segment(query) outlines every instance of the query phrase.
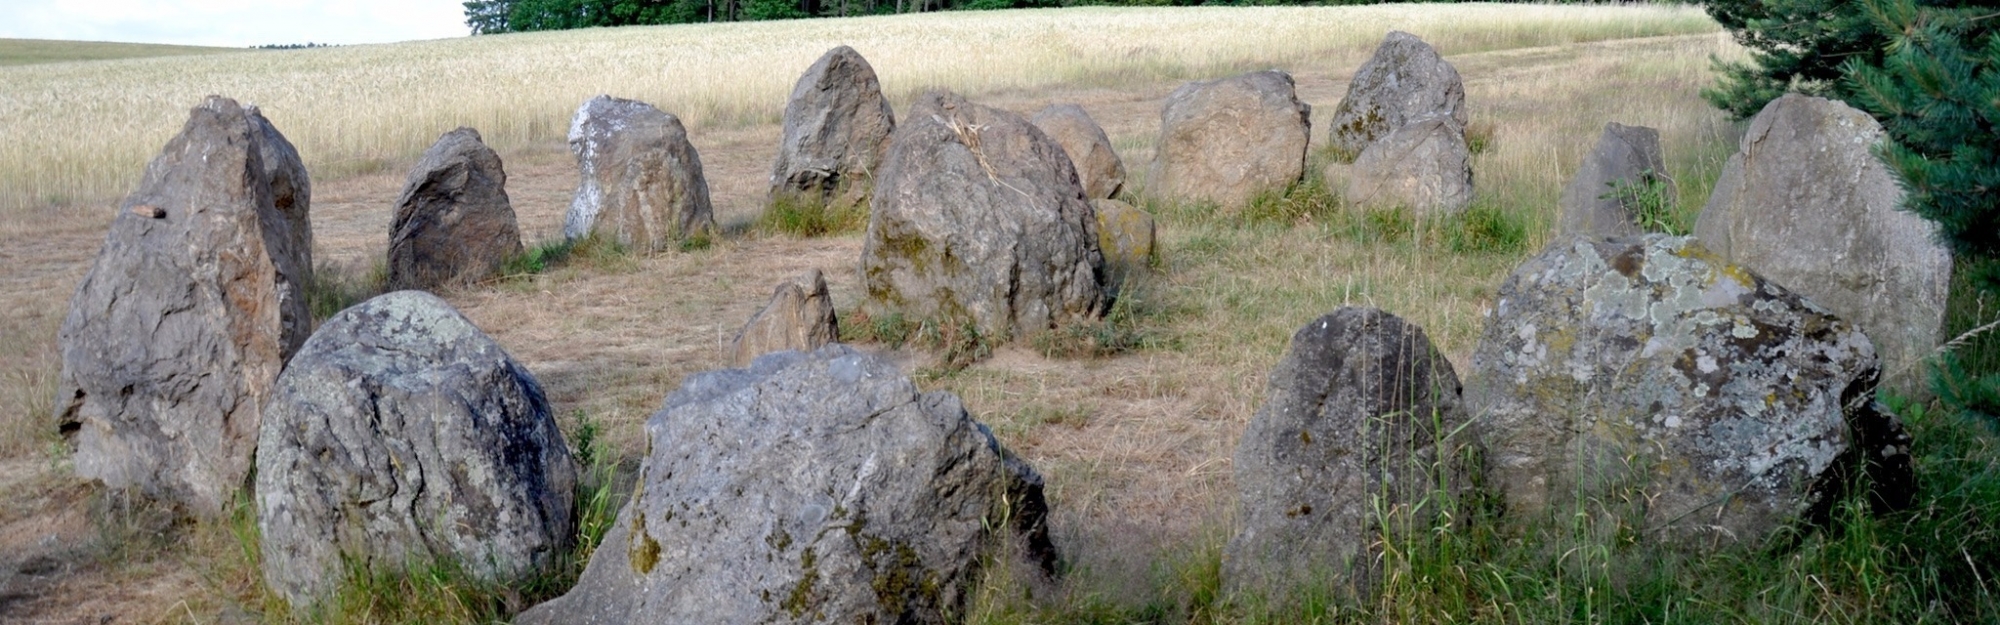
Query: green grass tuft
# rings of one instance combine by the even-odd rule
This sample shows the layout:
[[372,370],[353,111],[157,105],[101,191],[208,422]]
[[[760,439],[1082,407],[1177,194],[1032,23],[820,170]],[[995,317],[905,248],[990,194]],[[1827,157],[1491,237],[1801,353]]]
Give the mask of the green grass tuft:
[[780,195],[758,218],[755,227],[759,231],[805,238],[839,235],[862,231],[866,228],[869,217],[868,205],[825,201],[814,197],[795,195]]

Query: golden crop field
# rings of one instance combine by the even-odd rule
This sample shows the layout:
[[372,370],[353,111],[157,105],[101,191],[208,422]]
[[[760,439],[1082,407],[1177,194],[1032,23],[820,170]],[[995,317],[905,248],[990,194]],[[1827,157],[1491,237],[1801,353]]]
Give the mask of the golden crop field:
[[420,152],[441,133],[459,125],[475,126],[499,150],[562,137],[576,105],[600,92],[649,101],[698,128],[776,120],[797,72],[833,45],[852,45],[873,63],[891,97],[899,102],[927,88],[945,87],[973,95],[1062,84],[1116,85],[1213,74],[1238,68],[1304,67],[1372,48],[1391,26],[1413,32],[1449,54],[1659,35],[1717,32],[1699,8],[1456,4],[1371,7],[1109,8],[943,13],[844,19],[671,26],[521,34],[351,47],[0,67],[0,214],[31,206],[102,204],[123,195],[150,156],[177,130],[188,108],[210,93],[256,104],[296,143],[317,178],[372,171]]

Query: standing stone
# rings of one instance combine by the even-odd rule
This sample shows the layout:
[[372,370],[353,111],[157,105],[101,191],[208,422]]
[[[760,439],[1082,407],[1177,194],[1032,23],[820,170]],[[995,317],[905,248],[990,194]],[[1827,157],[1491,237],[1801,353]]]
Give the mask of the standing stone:
[[1279,192],[1302,178],[1310,130],[1310,106],[1297,100],[1291,75],[1269,69],[1214,81],[1187,83],[1168,96],[1162,114],[1162,127],[1148,181],[1152,195],[1176,200],[1214,203],[1230,209],[1239,209],[1260,193]]
[[521,614],[516,624],[620,625],[646,623],[943,623],[964,612],[967,591],[983,556],[1002,532],[1012,534],[1040,570],[1052,571],[1055,555],[1044,524],[1048,509],[1038,474],[1006,453],[950,392],[923,393],[887,360],[836,343],[810,353],[786,351],[759,357],[751,367],[693,374],[645,424],[649,445],[634,492],[570,593]]
[[896,126],[893,114],[871,66],[859,53],[844,45],[828,51],[803,74],[792,91],[784,115],[782,139],[770,182],[772,202],[790,197],[812,202],[851,205],[865,204],[871,196],[872,185]]
[[338,586],[344,566],[367,565],[377,571],[397,571],[412,558],[453,560],[475,578],[504,584],[528,580],[557,562],[575,536],[574,490],[578,472],[537,381],[496,343],[443,301],[420,291],[400,291],[374,298],[329,318],[279,378],[258,441],[256,489],[263,573],[267,585],[297,608],[309,605]]
[[477,130],[462,127],[445,134],[417,161],[397,201],[388,250],[388,289],[430,289],[469,284],[492,276],[507,259],[524,252],[515,216],[505,190],[506,177],[499,156],[482,142]]
[[596,233],[627,247],[649,250],[715,229],[712,209],[700,159],[679,119],[646,103],[600,95],[584,103],[574,115],[568,136],[569,145],[577,160],[582,178],[564,222],[564,235],[572,240]]
[[[1857,328],[1790,290],[1712,255],[1688,238],[1659,235],[1610,239],[1569,235],[1517,269],[1504,283],[1472,361],[1465,397],[1489,451],[1489,482],[1502,493],[1508,515],[1528,519],[1602,512],[1600,530],[1613,527],[1676,544],[1765,544],[1780,528],[1825,517],[1853,468],[1865,462],[1877,488],[1911,485],[1907,439],[1895,418],[1872,409],[1876,368],[1873,345]],[[1878,493],[1878,501],[1907,501],[1907,493]]]
[[279,279],[288,284],[277,292],[287,339],[285,354],[295,353],[312,332],[312,320],[304,292],[313,281],[314,266],[311,256],[313,239],[310,217],[310,177],[296,148],[264,117],[256,106],[244,107],[246,115],[256,134],[264,173],[272,190],[273,206],[283,219],[266,221],[266,244],[270,253],[280,266],[292,268]]
[[974,104],[950,92],[933,92],[916,101],[906,124],[897,131],[873,201],[862,261],[862,276],[867,295],[862,308],[873,317],[899,312],[912,319],[973,323],[982,336],[1003,339],[1097,318],[1104,308],[1103,265],[1093,211],[1062,148],[1019,115]]
[[1696,223],[1695,234],[1704,245],[1735,264],[1746,266],[1808,297],[1860,326],[1876,344],[1888,385],[1906,392],[1923,393],[1924,362],[1939,344],[1952,267],[1950,252],[1938,242],[1935,224],[1898,208],[1904,196],[1894,177],[1871,152],[1885,133],[1871,117],[1838,101],[1794,94],[1772,101],[1752,120],[1738,153],[1731,157]]
[[1470,205],[1473,194],[1471,158],[1462,127],[1449,118],[1433,117],[1408,124],[1369,145],[1351,166],[1335,164],[1347,171],[1344,199],[1350,204],[1370,208],[1405,208],[1419,216],[1448,216],[1464,212]]
[[1064,149],[1074,165],[1087,198],[1095,200],[1115,198],[1124,185],[1126,173],[1124,166],[1103,129],[1077,104],[1058,104],[1049,106],[1036,114],[1031,121]]
[[1453,510],[1479,468],[1457,376],[1420,327],[1377,309],[1348,307],[1322,317],[1297,331],[1285,356],[1270,376],[1266,401],[1248,426],[1235,457],[1236,479],[1241,495],[1242,527],[1224,552],[1224,575],[1229,587],[1279,592],[1318,581],[1316,575],[1333,575],[1339,587],[1364,595],[1378,579],[1383,542],[1420,539]]
[[777,286],[768,304],[754,315],[733,341],[734,363],[738,367],[748,366],[756,357],[769,352],[785,350],[811,351],[838,340],[838,322],[827,284],[822,273],[815,269],[795,279],[786,281]]
[[1414,121],[1430,117],[1448,117],[1463,129],[1469,122],[1462,81],[1456,69],[1424,41],[1406,32],[1391,31],[1369,60],[1358,69],[1333,116],[1330,143],[1338,153],[1358,156],[1373,142]]
[[1155,246],[1155,222],[1153,216],[1145,211],[1119,200],[1099,199],[1091,201],[1095,214],[1100,248],[1105,260],[1107,290],[1115,294],[1130,280],[1149,271],[1156,257]]
[[63,363],[54,414],[65,439],[74,447],[74,472],[116,488],[134,488],[154,498],[176,502],[201,515],[218,516],[248,476],[264,403],[273,383],[310,322],[301,277],[310,262],[309,250],[292,249],[290,235],[305,228],[276,207],[263,153],[279,149],[266,144],[279,136],[230,99],[212,96],[193,109],[185,126],[147,167],[139,187],[123,203],[90,270],[78,286],[57,337]]
[[1573,178],[1563,190],[1560,200],[1560,229],[1562,233],[1609,237],[1631,236],[1643,233],[1638,222],[1640,208],[1631,194],[1650,185],[1658,185],[1665,193],[1664,200],[1667,206],[1676,205],[1677,197],[1674,187],[1667,183],[1666,171],[1658,133],[1655,129],[1608,122],[1595,147],[1583,160]]

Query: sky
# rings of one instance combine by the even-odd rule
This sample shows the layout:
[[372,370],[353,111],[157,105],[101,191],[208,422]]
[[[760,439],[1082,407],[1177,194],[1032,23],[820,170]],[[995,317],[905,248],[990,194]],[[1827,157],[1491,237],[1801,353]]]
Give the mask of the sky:
[[470,30],[464,23],[462,0],[0,0],[0,38],[60,39],[238,47],[271,44],[329,43],[336,44],[378,43],[466,36]]

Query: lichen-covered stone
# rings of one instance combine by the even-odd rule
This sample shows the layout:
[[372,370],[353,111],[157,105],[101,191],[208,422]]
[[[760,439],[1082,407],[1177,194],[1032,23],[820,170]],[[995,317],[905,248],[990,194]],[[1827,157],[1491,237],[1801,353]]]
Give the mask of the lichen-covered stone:
[[1334,149],[1341,154],[1359,155],[1372,143],[1413,121],[1429,117],[1446,117],[1462,128],[1469,123],[1463,84],[1454,66],[1444,60],[1432,47],[1415,36],[1401,31],[1391,31],[1367,62],[1358,68],[1332,118],[1329,140]]
[[569,147],[577,159],[581,179],[565,218],[564,234],[573,240],[594,233],[626,246],[650,250],[715,230],[712,208],[700,158],[679,119],[647,103],[601,95],[587,101],[575,112],[568,136]]
[[1655,129],[1607,122],[1592,152],[1586,155],[1560,197],[1560,232],[1610,237],[1640,235],[1638,194],[1647,191],[1649,184],[1663,195],[1657,198],[1666,207],[1677,206],[1677,191],[1668,181],[1658,133]]
[[[139,187],[123,202],[89,271],[78,286],[57,336],[62,361],[54,418],[73,449],[76,475],[179,504],[200,515],[219,515],[249,474],[264,403],[276,378],[311,326],[303,287],[311,263],[308,226],[302,222],[309,192],[303,171],[284,161],[291,148],[267,121],[226,98],[211,96],[191,111],[187,123],[147,167]],[[273,197],[274,175],[290,201],[282,210]]]
[[931,92],[918,100],[896,133],[873,199],[861,264],[865,312],[876,317],[900,313],[908,318],[972,324],[982,336],[1006,339],[1098,318],[1104,308],[1103,264],[1093,211],[1062,148],[1028,121],[1015,114],[971,103],[949,92]]
[[491,339],[443,301],[420,291],[402,291],[379,296],[339,313],[321,326],[278,379],[258,440],[256,491],[261,561],[266,585],[296,606],[307,606],[335,588],[347,566],[363,565],[394,572],[410,559],[452,559],[476,578],[501,583],[520,582],[546,570],[570,547],[576,528],[574,497],[577,469],[536,380]]
[[1087,197],[1094,200],[1115,198],[1124,185],[1126,170],[1104,130],[1088,114],[1081,106],[1074,104],[1055,104],[1035,114],[1030,120],[1060,145],[1071,160]]
[[1171,200],[1213,203],[1229,210],[1240,209],[1259,194],[1280,192],[1302,178],[1311,125],[1311,107],[1297,99],[1293,78],[1283,71],[1267,70],[1212,81],[1187,83],[1168,96],[1162,110],[1161,129],[1147,183],[1149,194]]
[[1328,579],[1344,590],[1365,594],[1379,578],[1378,560],[1386,540],[1412,540],[1430,532],[1467,491],[1479,466],[1468,415],[1461,407],[1459,382],[1450,364],[1420,328],[1380,309],[1349,307],[1330,313],[1300,329],[1271,375],[1265,402],[1246,429],[1235,457],[1235,477],[1241,496],[1241,528],[1224,551],[1224,575],[1230,588],[1278,593]]
[[1047,510],[1039,475],[1003,451],[986,428],[971,418],[952,393],[923,393],[888,361],[836,343],[810,353],[786,351],[763,355],[750,367],[693,374],[645,424],[649,445],[633,496],[570,593],[523,613],[515,623],[593,625],[652,623],[945,623],[949,615],[963,615],[968,587],[997,530],[1018,532],[1034,566],[1051,571],[1055,560],[1044,523]]
[[1344,200],[1351,205],[1373,209],[1403,208],[1418,216],[1447,216],[1462,213],[1470,206],[1473,195],[1473,176],[1470,151],[1465,140],[1463,127],[1449,118],[1433,117],[1409,123],[1371,143],[1349,167],[1335,163],[1332,167],[1345,168]]
[[797,278],[783,282],[775,288],[770,301],[749,320],[733,341],[733,361],[737,367],[749,366],[756,357],[769,352],[784,350],[812,351],[838,340],[838,322],[829,289],[822,273],[815,269]]
[[1149,271],[1155,259],[1155,220],[1150,213],[1119,200],[1099,199],[1091,201],[1096,217],[1099,245],[1105,260],[1107,290],[1116,294],[1126,282]]
[[771,178],[770,199],[856,205],[865,204],[870,198],[873,178],[885,156],[895,125],[892,109],[881,92],[879,82],[870,64],[856,51],[845,45],[830,49],[802,75],[791,92],[783,118],[782,138]]
[[1559,239],[1515,271],[1503,285],[1473,359],[1465,395],[1489,451],[1489,482],[1501,492],[1508,515],[1526,520],[1586,510],[1605,513],[1638,535],[1684,545],[1741,542],[1760,545],[1781,528],[1822,515],[1857,463],[1866,462],[1878,485],[1910,485],[1906,442],[1893,418],[1870,409],[1877,371],[1872,343],[1858,329],[1814,303],[1741,267],[1725,263],[1689,239],[1657,235],[1612,239],[1572,235]]
[[1709,249],[1808,297],[1861,327],[1873,342],[1882,361],[1886,384],[1906,392],[1926,392],[1924,361],[1933,354],[1940,341],[1952,267],[1951,254],[1938,240],[1934,223],[1899,208],[1904,195],[1893,174],[1871,152],[1886,134],[1873,117],[1837,101],[1795,94],[1772,101],[1751,122],[1737,154],[1731,156],[1695,226],[1694,234]]
[[428,149],[413,168],[395,204],[395,216],[391,225],[387,259],[387,287],[391,289],[432,289],[473,283],[493,275],[508,258],[521,254],[523,249],[514,211],[505,190],[506,177],[500,157],[483,143],[477,130],[462,127],[444,134]]

